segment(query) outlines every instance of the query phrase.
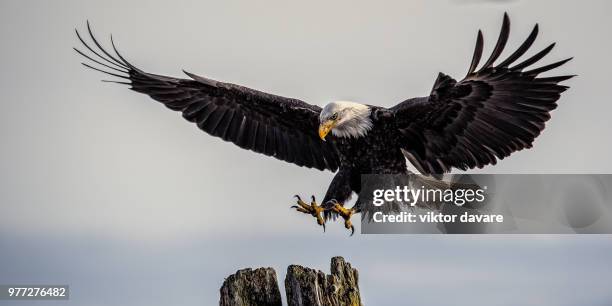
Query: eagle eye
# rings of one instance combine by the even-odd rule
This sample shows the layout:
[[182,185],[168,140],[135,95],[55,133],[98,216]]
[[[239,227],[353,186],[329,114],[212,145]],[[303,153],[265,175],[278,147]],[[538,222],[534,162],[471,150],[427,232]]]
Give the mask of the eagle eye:
[[338,113],[335,113],[328,119],[332,120],[336,120],[338,117]]

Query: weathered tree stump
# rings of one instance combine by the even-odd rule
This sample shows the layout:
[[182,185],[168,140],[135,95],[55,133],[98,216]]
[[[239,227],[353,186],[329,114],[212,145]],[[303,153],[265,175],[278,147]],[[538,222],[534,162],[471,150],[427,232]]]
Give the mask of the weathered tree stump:
[[[285,282],[285,288],[288,306],[361,306],[360,293],[358,285],[358,272],[341,257],[334,257],[331,261],[331,274],[327,275],[321,271],[297,265],[288,266]],[[281,305],[281,299],[275,272],[273,268],[260,268],[255,270],[249,269],[243,269],[225,279],[221,290],[220,306],[240,306]]]
[[342,257],[334,257],[331,261],[331,275],[326,275],[321,271],[316,270],[296,265],[292,265],[288,267],[287,274],[285,281],[285,289],[289,306],[361,306],[360,294],[358,284],[358,274],[357,270],[351,267],[350,263],[346,263]]
[[282,306],[281,297],[277,281],[276,273],[273,268],[264,268],[252,269],[249,268],[240,270],[226,278],[220,290],[220,306]]

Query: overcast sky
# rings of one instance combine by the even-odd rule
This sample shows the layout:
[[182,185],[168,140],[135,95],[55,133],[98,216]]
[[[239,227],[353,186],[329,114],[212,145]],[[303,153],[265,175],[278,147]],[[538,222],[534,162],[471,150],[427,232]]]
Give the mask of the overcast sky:
[[0,114],[0,283],[69,283],[72,287],[70,302],[43,305],[214,305],[224,277],[243,267],[274,266],[284,278],[284,268],[293,262],[327,270],[331,256],[342,255],[360,270],[363,298],[368,305],[412,304],[423,305],[608,305],[612,298],[607,287],[612,269],[607,255],[612,251],[609,236],[356,236],[349,239],[341,223],[330,224],[324,235],[311,219],[289,210],[294,194],[323,196],[332,177],[331,173],[302,168],[244,150],[207,135],[154,101],[114,84],[100,83],[103,76],[80,66],[80,58],[70,49],[78,44],[73,28],[84,29],[86,19],[105,43],[112,32],[119,48],[132,63],[147,71],[177,76],[182,70],[322,105],[334,100],[350,100],[389,107],[409,97],[427,95],[439,70],[460,79],[468,69],[478,28],[484,31],[487,53],[496,41],[504,10],[509,13],[512,23],[508,53],[522,42],[537,21],[541,31],[531,54],[556,40],[557,46],[543,62],[549,63],[572,56],[576,58],[554,73],[580,75],[566,83],[572,88],[564,93],[546,128],[531,150],[523,151],[476,173],[608,173],[612,171],[609,115],[612,109],[609,79],[611,47],[610,1],[488,1],[466,0],[415,1],[220,1],[44,1],[4,0],[0,2],[0,37],[2,44],[0,83],[2,110]]

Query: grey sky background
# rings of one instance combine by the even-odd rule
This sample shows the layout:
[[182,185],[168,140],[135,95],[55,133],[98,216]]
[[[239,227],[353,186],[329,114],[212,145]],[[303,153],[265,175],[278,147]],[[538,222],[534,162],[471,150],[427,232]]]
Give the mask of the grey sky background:
[[612,110],[609,83],[611,44],[610,1],[449,1],[257,1],[5,1],[0,1],[0,38],[2,42],[0,82],[2,110],[0,116],[0,283],[68,283],[72,286],[71,301],[43,305],[215,305],[222,279],[241,267],[274,266],[283,278],[286,265],[297,263],[328,270],[330,256],[342,255],[360,269],[363,298],[368,305],[608,305],[612,300],[607,286],[612,270],[608,258],[612,247],[609,236],[348,236],[341,224],[329,224],[325,235],[311,219],[289,210],[293,194],[323,196],[333,174],[299,167],[244,150],[207,135],[152,100],[118,85],[101,83],[102,74],[84,70],[71,47],[77,46],[74,27],[84,30],[87,18],[105,44],[111,32],[120,50],[133,63],[149,72],[179,76],[183,70],[322,105],[339,98],[389,107],[406,98],[427,95],[439,70],[460,79],[468,69],[478,28],[484,30],[487,53],[495,44],[504,10],[509,13],[512,23],[508,53],[525,39],[535,22],[540,23],[540,35],[530,55],[554,41],[559,44],[543,63],[574,56],[574,60],[553,73],[580,75],[566,83],[573,87],[564,94],[547,127],[532,149],[517,153],[497,164],[474,173],[608,173],[612,172],[609,115]]

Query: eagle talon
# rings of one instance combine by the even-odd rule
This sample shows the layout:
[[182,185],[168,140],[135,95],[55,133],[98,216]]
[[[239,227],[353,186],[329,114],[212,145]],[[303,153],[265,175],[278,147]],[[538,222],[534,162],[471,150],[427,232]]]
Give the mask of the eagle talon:
[[304,214],[309,214],[317,219],[317,224],[323,227],[324,233],[326,229],[324,220],[322,216],[322,213],[325,209],[321,206],[317,204],[314,195],[311,198],[312,200],[310,204],[308,204],[301,199],[298,195],[294,195],[297,200],[296,205],[291,206],[291,208],[295,208],[298,212],[306,213]]
[[335,212],[339,215],[345,220],[344,224],[345,228],[351,231],[350,237],[354,235],[355,229],[350,219],[357,211],[354,207],[349,209],[346,208],[336,201],[334,201],[333,205],[334,206],[330,209]]

